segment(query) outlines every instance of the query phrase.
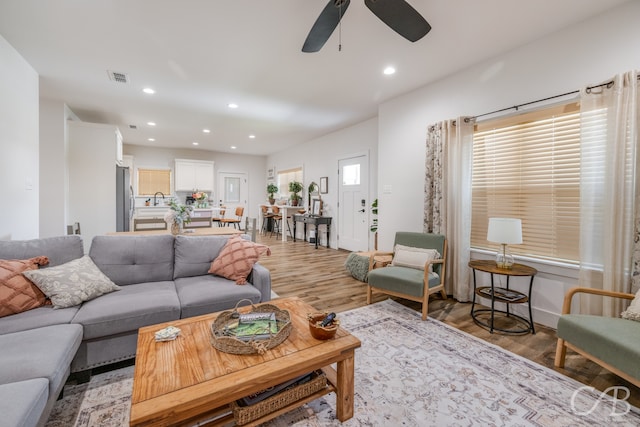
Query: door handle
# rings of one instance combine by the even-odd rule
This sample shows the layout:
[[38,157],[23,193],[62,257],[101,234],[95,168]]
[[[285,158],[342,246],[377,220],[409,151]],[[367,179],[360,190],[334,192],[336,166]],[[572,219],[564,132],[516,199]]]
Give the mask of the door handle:
[[359,210],[358,212],[363,213],[365,212],[365,209],[361,209],[363,210]]

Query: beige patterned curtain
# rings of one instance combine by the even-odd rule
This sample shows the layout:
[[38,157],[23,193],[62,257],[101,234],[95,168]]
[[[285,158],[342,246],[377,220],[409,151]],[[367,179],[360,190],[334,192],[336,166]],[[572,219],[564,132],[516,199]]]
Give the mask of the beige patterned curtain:
[[[631,292],[639,286],[632,283],[638,281],[638,266],[640,262],[640,241],[638,230],[640,219],[640,199],[639,146],[638,123],[640,116],[638,105],[638,73],[634,71],[615,76],[612,82],[593,88],[586,88],[581,91],[581,169],[580,286],[623,292]],[[581,313],[618,317],[626,304],[618,299],[589,297],[585,296],[581,301]]]
[[468,117],[436,123],[428,128],[426,144],[424,217],[423,230],[428,233],[445,234],[448,244],[446,281],[445,286],[447,292],[460,302],[471,301],[471,290],[468,264],[470,257],[471,203],[471,188],[473,141],[473,120]]

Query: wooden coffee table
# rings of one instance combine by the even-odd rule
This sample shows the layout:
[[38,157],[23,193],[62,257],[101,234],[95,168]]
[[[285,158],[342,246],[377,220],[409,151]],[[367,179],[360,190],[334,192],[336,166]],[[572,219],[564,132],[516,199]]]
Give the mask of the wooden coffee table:
[[[222,425],[234,420],[227,404],[247,395],[281,383],[317,369],[323,369],[330,385],[325,389],[247,425],[257,425],[332,391],[336,393],[336,415],[341,422],[353,417],[354,375],[354,352],[361,344],[357,338],[340,327],[334,338],[326,341],[315,340],[310,334],[306,314],[318,311],[297,298],[286,298],[269,302],[290,312],[293,329],[286,341],[262,355],[235,355],[219,351],[210,344],[210,326],[219,313],[210,314],[146,327],[139,329],[135,367],[130,422],[130,426],[161,426],[188,425],[220,416],[210,425]],[[170,324],[181,329],[181,334],[175,341],[155,342],[154,333]],[[330,367],[332,363],[337,363],[337,370]],[[248,306],[239,311],[249,311]]]

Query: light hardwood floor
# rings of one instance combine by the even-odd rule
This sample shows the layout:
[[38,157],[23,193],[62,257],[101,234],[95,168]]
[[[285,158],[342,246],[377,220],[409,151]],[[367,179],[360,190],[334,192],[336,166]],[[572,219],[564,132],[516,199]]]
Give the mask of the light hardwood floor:
[[[270,270],[272,279],[272,289],[281,297],[298,296],[318,310],[340,312],[366,305],[366,284],[355,279],[343,267],[349,252],[321,247],[316,250],[313,245],[302,241],[293,242],[290,238],[285,244],[280,240],[280,236],[268,236],[258,236],[258,242],[268,245],[272,252],[271,256],[262,256],[259,262]],[[629,403],[640,408],[640,389],[603,369],[597,365],[568,350],[565,369],[558,369],[553,366],[557,338],[554,329],[536,324],[536,334],[514,336],[492,333],[474,323],[470,316],[470,304],[458,302],[452,299],[442,300],[437,295],[430,299],[429,316],[542,365],[555,370],[602,391],[611,386],[627,386],[631,392]],[[399,302],[418,311],[419,305],[410,301],[393,298]],[[374,294],[374,301],[381,301],[389,297],[383,294]]]

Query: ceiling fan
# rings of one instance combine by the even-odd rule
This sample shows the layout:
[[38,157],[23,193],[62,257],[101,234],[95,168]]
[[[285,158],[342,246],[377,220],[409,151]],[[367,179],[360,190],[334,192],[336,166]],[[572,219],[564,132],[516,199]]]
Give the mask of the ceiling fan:
[[[387,25],[403,37],[412,42],[419,40],[431,30],[429,23],[409,4],[404,0],[364,0],[365,4],[371,11],[375,15]],[[320,50],[334,31],[350,4],[350,0],[329,0],[328,4],[323,9],[310,31],[304,43],[302,52],[316,52]]]

